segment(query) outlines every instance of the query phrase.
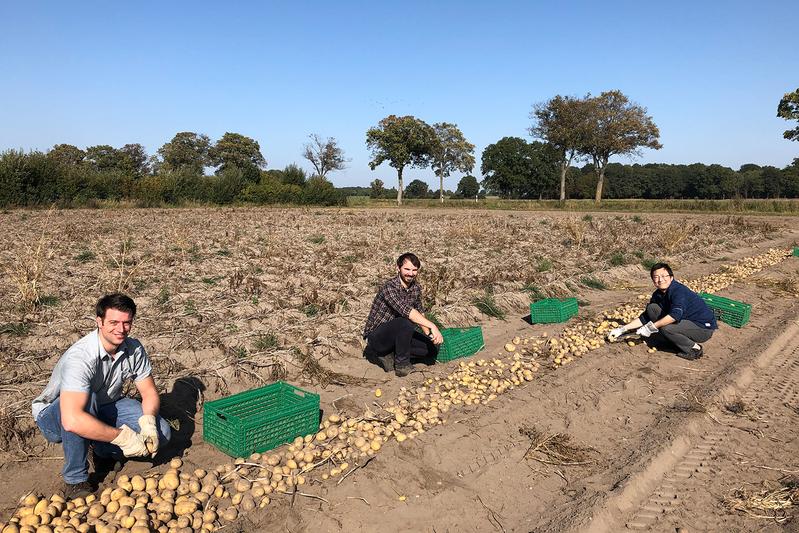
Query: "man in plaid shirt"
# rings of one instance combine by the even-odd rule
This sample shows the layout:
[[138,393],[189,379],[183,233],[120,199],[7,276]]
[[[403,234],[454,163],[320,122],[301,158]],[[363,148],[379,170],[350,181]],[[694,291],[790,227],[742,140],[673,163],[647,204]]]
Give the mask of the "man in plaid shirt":
[[[402,377],[407,376],[411,370],[411,357],[428,357],[437,354],[437,346],[443,342],[442,336],[436,325],[424,317],[421,299],[421,288],[415,280],[421,263],[418,257],[411,253],[404,253],[397,260],[397,276],[384,283],[374,299],[364,330],[363,336],[367,341],[365,356],[370,359],[377,359],[386,372],[394,370],[396,375]],[[415,330],[415,326],[420,326],[424,335]]]

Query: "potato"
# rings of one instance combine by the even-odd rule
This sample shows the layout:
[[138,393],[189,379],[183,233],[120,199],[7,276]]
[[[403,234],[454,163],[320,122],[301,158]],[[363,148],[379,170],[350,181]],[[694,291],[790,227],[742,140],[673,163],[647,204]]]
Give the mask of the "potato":
[[131,528],[135,525],[136,521],[136,520],[133,516],[127,515],[122,517],[121,517],[119,521],[121,526],[125,528]]
[[251,511],[256,508],[256,503],[252,496],[248,494],[243,496],[241,503],[241,509],[247,512]]
[[19,522],[21,526],[37,526],[40,524],[41,520],[39,516],[34,514],[29,514],[29,515],[22,517]]
[[222,518],[227,521],[232,521],[236,520],[238,516],[238,512],[236,508],[232,507],[229,507],[222,512]]
[[198,509],[197,503],[193,501],[182,501],[175,504],[174,509],[174,513],[179,516],[188,515],[194,512]]
[[53,530],[50,526],[46,525],[41,525],[36,529],[36,533],[53,533]]
[[177,475],[171,473],[167,473],[161,478],[164,488],[171,490],[177,489],[180,485],[180,481]]
[[236,482],[234,486],[238,492],[245,492],[251,489],[252,485],[252,484],[249,480],[245,479],[241,479]]
[[175,469],[179,469],[182,465],[183,467],[183,462],[180,458],[176,457],[171,460],[169,464],[171,468]]
[[243,493],[235,493],[231,499],[231,503],[234,505],[238,505],[240,504],[243,497]]

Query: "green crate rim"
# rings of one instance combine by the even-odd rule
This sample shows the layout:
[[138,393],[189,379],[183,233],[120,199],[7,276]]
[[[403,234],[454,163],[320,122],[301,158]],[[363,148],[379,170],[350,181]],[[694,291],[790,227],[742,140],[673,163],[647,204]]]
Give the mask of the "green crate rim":
[[546,298],[530,304],[530,317],[531,323],[554,323],[565,322],[578,313],[579,309],[578,301],[576,297],[569,297],[567,298]]
[[[269,385],[205,403],[203,410],[203,439],[233,457],[245,457],[251,453],[267,451],[290,441],[297,437],[313,433],[318,429],[319,417],[319,395],[282,381],[278,381]],[[271,404],[264,407],[264,401]]]
[[718,320],[734,327],[739,328],[749,322],[751,314],[751,304],[712,294],[702,292],[698,294],[714,312]]
[[457,359],[471,356],[483,349],[485,345],[482,333],[482,329],[479,325],[465,328],[445,328],[441,330],[444,342],[439,348],[438,355],[436,361],[444,363]]

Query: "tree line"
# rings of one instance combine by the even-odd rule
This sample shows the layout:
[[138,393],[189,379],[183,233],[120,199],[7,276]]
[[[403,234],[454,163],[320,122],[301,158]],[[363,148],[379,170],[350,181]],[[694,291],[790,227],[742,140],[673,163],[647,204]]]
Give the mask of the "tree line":
[[[371,170],[387,162],[397,172],[397,185],[389,190],[380,178],[371,182],[367,194],[374,198],[394,197],[400,205],[404,194],[415,199],[437,196],[443,203],[445,196],[472,198],[484,193],[509,198],[542,199],[591,198],[600,203],[603,195],[613,198],[766,198],[799,197],[799,158],[783,169],[747,164],[736,170],[718,165],[617,164],[608,162],[615,155],[637,156],[642,148],[661,149],[659,130],[645,108],[632,101],[619,90],[611,90],[592,97],[557,96],[533,105],[528,132],[533,140],[507,136],[484,148],[481,159],[482,183],[470,174],[475,166],[474,148],[455,123],[442,122],[431,125],[416,117],[389,115],[366,132],[366,145],[371,154]],[[84,149],[61,143],[46,152],[10,150],[0,153],[0,206],[20,206],[44,204],[83,205],[96,200],[133,200],[144,206],[192,201],[223,204],[235,202],[336,205],[345,202],[344,191],[334,188],[327,174],[346,168],[347,160],[335,138],[311,134],[301,153],[315,170],[310,176],[294,163],[281,170],[269,168],[257,140],[230,131],[213,143],[207,135],[181,131],[149,157],[141,144],[127,144],[119,148],[101,144]],[[431,168],[440,183],[437,191],[431,191],[423,180],[413,180],[406,188],[402,179],[405,168]],[[785,95],[778,105],[777,116],[789,120],[799,120],[799,89]],[[455,172],[463,173],[455,191],[446,191],[444,181]],[[784,138],[799,141],[799,127],[785,131]]]
[[[267,162],[256,140],[237,133],[227,132],[213,144],[207,135],[181,131],[149,157],[142,144],[127,144],[117,149],[109,145],[98,145],[82,149],[70,144],[58,144],[46,152],[37,151],[7,150],[0,154],[0,206],[32,206],[53,203],[64,206],[90,205],[97,200],[131,200],[142,206],[193,202],[227,204],[236,202],[332,205],[343,204],[346,199],[327,178],[328,173],[345,168],[347,161],[336,140],[311,133],[301,155],[310,162],[316,172],[310,175],[294,163],[282,169],[266,169]],[[215,169],[212,175],[205,175],[209,168]]]

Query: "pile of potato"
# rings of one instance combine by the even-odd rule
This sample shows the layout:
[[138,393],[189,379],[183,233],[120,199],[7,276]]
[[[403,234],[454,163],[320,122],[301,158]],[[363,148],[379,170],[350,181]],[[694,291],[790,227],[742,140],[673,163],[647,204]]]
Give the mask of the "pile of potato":
[[690,289],[696,292],[702,292],[713,293],[726,288],[738,281],[779,263],[792,255],[792,249],[769,249],[766,253],[756,256],[745,258],[730,266],[724,268],[722,272],[708,275],[685,283]]
[[[643,312],[643,306],[626,303],[603,314],[601,318],[567,326],[558,338],[553,337],[547,344],[549,358],[554,369],[569,362],[582,355],[603,345],[608,332],[615,327],[628,323],[638,317]],[[696,280],[684,282],[687,286],[696,292],[714,292],[725,288],[751,275],[780,262],[793,254],[791,249],[769,249],[766,253],[743,259],[732,266],[726,267],[721,272],[704,276]],[[648,300],[649,294],[639,295],[638,300]],[[656,348],[650,348],[649,352],[655,352]],[[630,340],[627,344],[634,345]]]

